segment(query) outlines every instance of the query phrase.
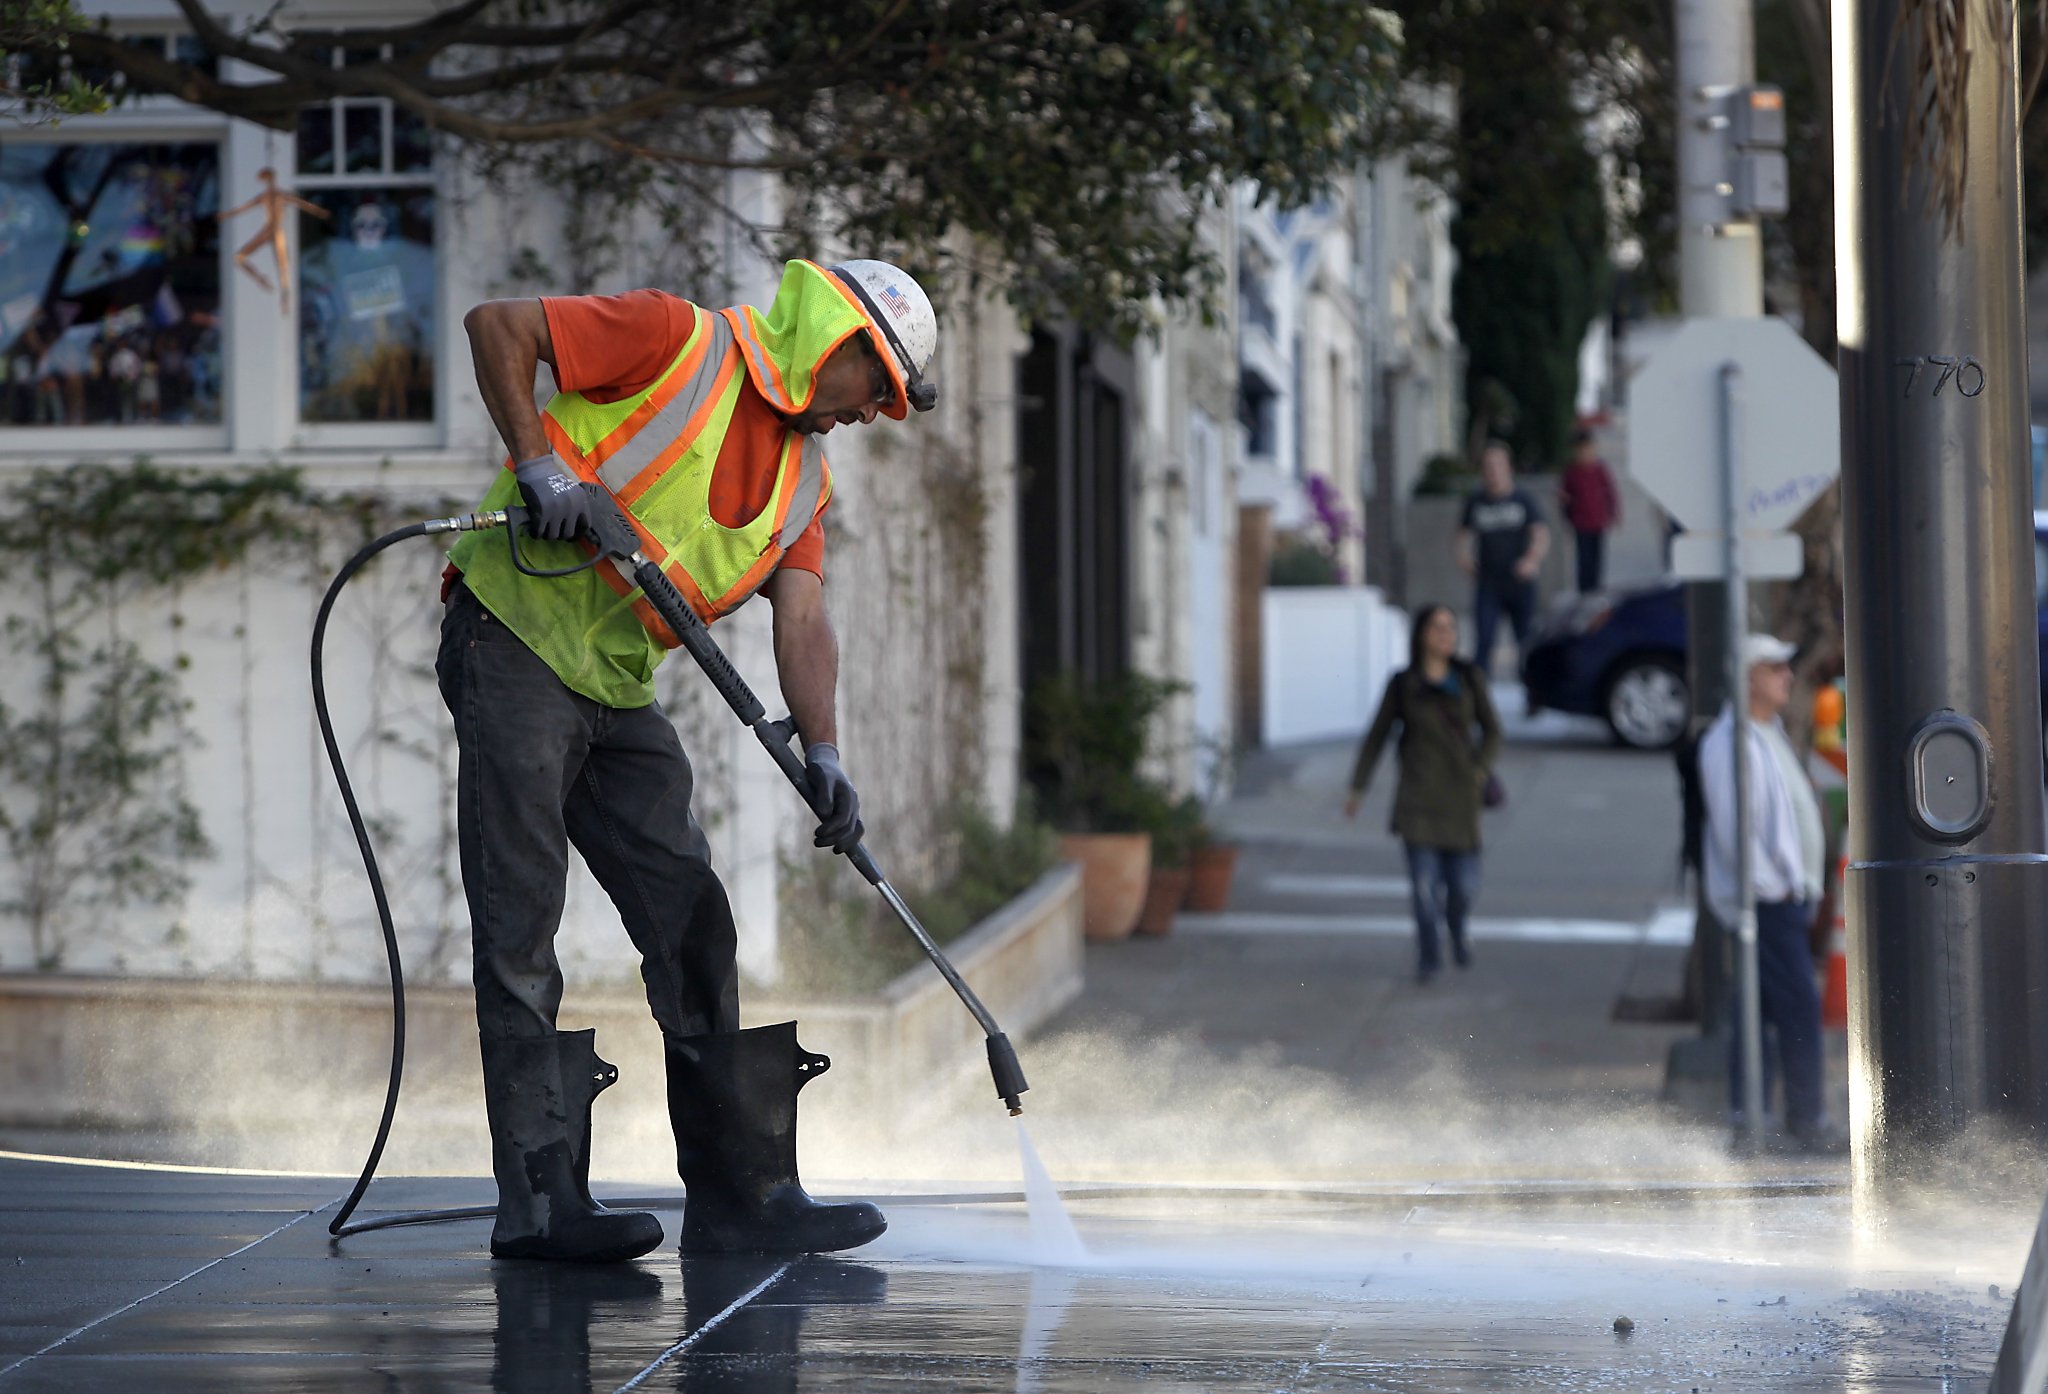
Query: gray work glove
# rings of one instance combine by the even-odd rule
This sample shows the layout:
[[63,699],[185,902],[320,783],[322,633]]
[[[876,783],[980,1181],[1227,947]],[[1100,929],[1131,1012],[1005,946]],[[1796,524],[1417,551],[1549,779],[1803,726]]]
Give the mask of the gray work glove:
[[581,482],[553,451],[516,464],[515,475],[529,516],[528,524],[533,536],[546,540],[564,541],[573,539],[589,525],[590,504]]
[[859,800],[856,790],[840,764],[837,748],[827,742],[808,746],[805,772],[807,794],[815,810],[823,809],[814,842],[818,848],[829,847],[841,855],[849,853],[862,841],[864,829],[859,816]]

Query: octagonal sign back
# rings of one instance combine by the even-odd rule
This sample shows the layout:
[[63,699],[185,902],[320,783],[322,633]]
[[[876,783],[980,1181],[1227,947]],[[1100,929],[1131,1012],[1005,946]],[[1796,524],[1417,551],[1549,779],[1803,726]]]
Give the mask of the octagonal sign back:
[[1719,373],[1724,363],[1740,366],[1738,426],[1742,480],[1738,503],[1744,533],[1780,532],[1788,528],[1839,473],[1840,429],[1836,372],[1781,318],[1691,320],[1656,347],[1629,385],[1628,471],[1686,530],[1720,532],[1724,516],[1720,464]]

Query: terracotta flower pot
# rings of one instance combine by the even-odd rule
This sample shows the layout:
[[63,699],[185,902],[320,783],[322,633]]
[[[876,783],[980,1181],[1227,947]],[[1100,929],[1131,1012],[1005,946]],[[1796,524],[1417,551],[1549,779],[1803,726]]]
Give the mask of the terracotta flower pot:
[[1170,932],[1174,915],[1180,908],[1187,893],[1191,875],[1190,869],[1185,866],[1174,868],[1153,868],[1150,874],[1147,893],[1136,928],[1138,934],[1148,936],[1163,936]]
[[1190,856],[1189,869],[1190,875],[1184,909],[1205,913],[1226,909],[1239,850],[1234,844],[1208,844],[1193,851]]
[[1126,834],[1068,834],[1060,837],[1061,858],[1079,863],[1082,869],[1083,928],[1086,939],[1111,940],[1128,936],[1134,928],[1145,901],[1150,869],[1151,837],[1146,833]]

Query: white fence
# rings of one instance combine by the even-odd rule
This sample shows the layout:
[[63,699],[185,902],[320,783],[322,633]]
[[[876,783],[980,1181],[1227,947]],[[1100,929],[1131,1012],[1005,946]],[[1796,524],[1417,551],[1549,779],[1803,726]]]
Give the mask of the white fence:
[[1371,587],[1282,587],[1263,592],[1262,708],[1261,739],[1267,745],[1358,735],[1372,718],[1388,678],[1407,663],[1408,616]]

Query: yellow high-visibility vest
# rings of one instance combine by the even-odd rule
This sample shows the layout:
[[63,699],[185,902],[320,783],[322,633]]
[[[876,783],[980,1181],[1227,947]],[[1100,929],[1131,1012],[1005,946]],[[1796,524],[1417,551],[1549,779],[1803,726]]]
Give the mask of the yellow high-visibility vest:
[[[616,402],[597,403],[576,392],[558,392],[542,411],[542,424],[554,449],[579,477],[602,485],[633,521],[645,555],[660,565],[707,624],[730,612],[755,593],[830,501],[832,480],[818,436],[786,434],[769,505],[743,526],[725,527],[709,511],[710,486],[740,393],[750,380],[779,411],[799,412],[809,404],[816,368],[851,334],[867,327],[866,316],[833,277],[811,262],[791,262],[769,315],[744,306],[712,313],[696,308],[693,333],[658,379],[643,391]],[[652,674],[666,650],[680,642],[645,601],[624,566],[608,561],[575,576],[541,579],[519,574],[496,533],[471,533],[460,539],[449,555],[480,602],[545,660],[569,688],[613,707],[631,708],[653,701]],[[520,537],[528,565],[553,570],[587,556],[587,545]],[[520,502],[510,459],[478,507],[490,511]]]

